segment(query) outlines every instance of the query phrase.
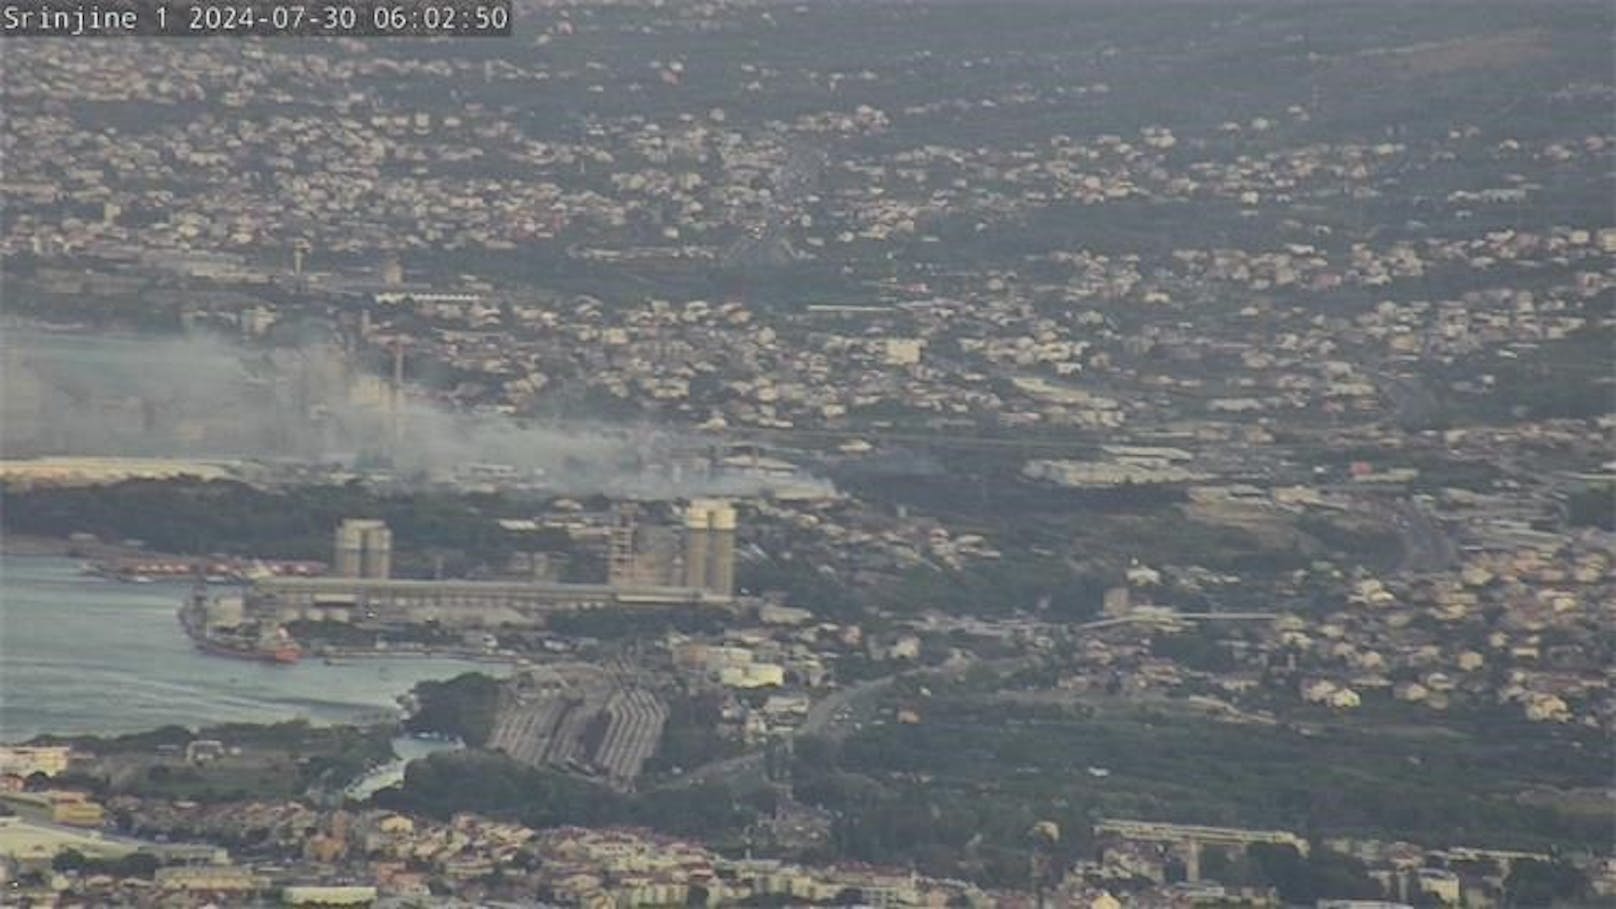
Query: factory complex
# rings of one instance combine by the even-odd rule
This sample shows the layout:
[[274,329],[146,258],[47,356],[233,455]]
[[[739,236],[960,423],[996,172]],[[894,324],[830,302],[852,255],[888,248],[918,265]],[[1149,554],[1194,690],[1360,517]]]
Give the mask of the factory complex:
[[535,579],[402,579],[392,577],[392,533],[384,522],[372,519],[345,519],[336,530],[331,577],[263,577],[254,581],[242,597],[220,597],[207,606],[207,623],[214,627],[233,627],[245,624],[282,625],[296,621],[325,621],[379,625],[435,624],[447,627],[480,628],[539,625],[552,613],[601,608],[650,609],[694,605],[726,605],[734,600],[736,510],[729,502],[696,498],[682,508],[682,527],[638,526],[635,506],[623,505],[616,511],[608,536],[608,572],[604,583],[573,583]]
[[321,578],[267,578],[254,583],[245,599],[247,617],[283,623],[298,620],[404,624],[435,623],[447,626],[485,627],[539,623],[548,613],[615,606],[653,608],[690,604],[729,602],[708,591],[682,587],[620,588],[612,585],[527,581],[430,580],[325,577]]

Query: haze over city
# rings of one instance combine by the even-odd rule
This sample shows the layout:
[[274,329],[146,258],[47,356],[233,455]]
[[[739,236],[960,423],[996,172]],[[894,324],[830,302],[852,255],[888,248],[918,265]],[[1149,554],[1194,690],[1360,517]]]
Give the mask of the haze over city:
[[1595,2],[864,0],[511,0],[230,9],[190,1],[163,9],[171,36],[38,37],[0,21],[0,904],[27,906],[366,906],[1578,907],[1615,905],[1616,452],[1616,176],[1611,4]]

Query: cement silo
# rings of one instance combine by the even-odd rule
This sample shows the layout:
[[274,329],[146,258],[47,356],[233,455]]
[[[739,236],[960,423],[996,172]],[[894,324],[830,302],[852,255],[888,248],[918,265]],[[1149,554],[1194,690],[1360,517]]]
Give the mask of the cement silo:
[[363,542],[362,576],[369,579],[389,579],[391,571],[392,533],[385,523],[378,521],[365,530]]
[[684,560],[684,586],[695,589],[706,589],[710,534],[708,510],[705,500],[694,500],[686,508],[684,514],[685,549]]
[[685,553],[684,558],[684,586],[709,592],[726,599],[734,594],[734,558],[736,523],[736,513],[733,505],[721,500],[697,499],[690,502],[684,512]]
[[736,526],[736,512],[733,506],[725,502],[716,502],[709,509],[709,540],[710,554],[706,580],[706,589],[721,597],[728,598],[734,596],[734,561]]
[[349,519],[341,522],[335,532],[333,574],[338,577],[349,578],[357,578],[362,576],[365,522]]
[[390,578],[392,538],[391,531],[383,521],[370,519],[345,519],[336,530],[333,572],[336,577],[382,579]]

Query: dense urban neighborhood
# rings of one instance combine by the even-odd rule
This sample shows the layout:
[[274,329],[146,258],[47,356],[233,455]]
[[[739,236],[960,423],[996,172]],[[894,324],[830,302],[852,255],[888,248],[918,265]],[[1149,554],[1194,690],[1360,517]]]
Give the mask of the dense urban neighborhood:
[[212,722],[22,733],[0,727],[0,902],[7,905],[750,906],[1616,906],[1612,666],[1616,664],[1616,258],[1609,5],[1594,3],[1139,3],[571,0],[517,5],[511,39],[9,40],[0,56],[0,263],[4,302],[3,509],[6,559],[74,558],[95,590],[179,589],[164,626],[233,685],[249,659],[267,680],[386,661],[456,659],[460,674],[408,684],[347,722]]

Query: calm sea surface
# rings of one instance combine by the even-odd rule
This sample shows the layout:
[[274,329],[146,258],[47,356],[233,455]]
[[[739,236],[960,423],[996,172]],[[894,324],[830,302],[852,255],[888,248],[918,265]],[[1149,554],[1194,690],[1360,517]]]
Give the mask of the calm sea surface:
[[447,678],[472,668],[503,675],[503,667],[450,659],[398,657],[351,660],[332,666],[312,657],[294,666],[277,666],[206,655],[196,650],[179,627],[175,614],[189,587],[182,583],[130,584],[81,575],[78,561],[52,557],[0,556],[0,742],[17,742],[42,733],[115,733],[139,731],[169,724],[192,726],[234,721],[265,722],[303,717],[318,722],[340,722],[395,705],[395,699],[419,680]]

